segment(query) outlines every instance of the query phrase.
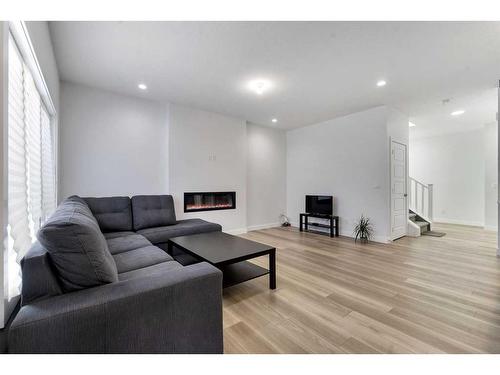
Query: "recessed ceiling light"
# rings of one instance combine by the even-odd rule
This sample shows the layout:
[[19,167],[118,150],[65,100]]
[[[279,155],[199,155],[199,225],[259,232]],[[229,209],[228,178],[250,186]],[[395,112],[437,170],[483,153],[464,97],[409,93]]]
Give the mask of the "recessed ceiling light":
[[417,125],[411,122],[409,122],[409,127],[414,127]]
[[248,88],[253,91],[259,95],[263,94],[271,88],[272,88],[272,84],[271,81],[264,79],[255,79],[257,80],[253,80],[248,83]]
[[453,116],[458,116],[463,114],[466,112],[463,110],[457,110],[453,112],[450,114]]
[[274,123],[277,123],[279,121],[275,118],[274,117],[271,121]]
[[380,87],[382,87],[386,85],[388,83],[384,80],[380,80],[377,82],[377,86]]
[[138,84],[138,88],[142,90],[146,90],[147,89],[147,85],[143,83],[139,83],[141,84]]

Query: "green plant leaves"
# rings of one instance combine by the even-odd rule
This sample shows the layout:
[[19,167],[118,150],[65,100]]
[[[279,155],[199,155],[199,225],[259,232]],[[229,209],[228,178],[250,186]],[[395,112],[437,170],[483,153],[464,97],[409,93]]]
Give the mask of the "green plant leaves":
[[374,230],[371,222],[369,218],[366,217],[362,214],[359,220],[355,226],[354,228],[355,242],[359,239],[365,240],[369,241],[373,235]]

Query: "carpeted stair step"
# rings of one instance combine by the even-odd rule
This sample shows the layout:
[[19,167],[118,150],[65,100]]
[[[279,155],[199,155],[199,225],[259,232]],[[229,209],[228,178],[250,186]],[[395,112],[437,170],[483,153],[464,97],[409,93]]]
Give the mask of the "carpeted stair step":
[[429,223],[424,221],[414,221],[420,228],[420,230],[421,234],[429,230]]

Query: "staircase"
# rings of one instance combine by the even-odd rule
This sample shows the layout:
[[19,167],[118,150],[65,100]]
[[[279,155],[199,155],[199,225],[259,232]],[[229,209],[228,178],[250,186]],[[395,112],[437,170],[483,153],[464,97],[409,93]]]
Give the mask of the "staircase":
[[419,236],[425,232],[431,231],[432,218],[433,214],[433,184],[425,184],[411,177],[409,179],[409,197],[408,201],[409,205],[408,228],[408,234],[411,236]]
[[410,221],[418,226],[420,230],[420,235],[424,234],[423,233],[431,230],[431,222],[430,222],[418,215],[414,212],[411,210],[409,210],[409,219]]

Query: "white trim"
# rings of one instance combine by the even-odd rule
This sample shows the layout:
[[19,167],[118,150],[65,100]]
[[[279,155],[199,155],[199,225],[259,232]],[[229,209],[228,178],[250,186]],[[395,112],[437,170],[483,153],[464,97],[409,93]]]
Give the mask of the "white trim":
[[[383,244],[387,244],[392,242],[395,240],[392,240],[389,238],[382,236],[373,236],[370,240],[370,242],[374,242]],[[345,237],[349,237],[353,239],[354,239],[354,237],[353,235],[349,235],[343,234],[341,231],[341,235]]]
[[[375,242],[385,244],[387,244],[393,241],[393,240],[387,237],[378,235],[374,235],[370,240],[370,242]],[[351,232],[341,230],[340,232],[340,236],[346,237],[350,238],[354,240],[355,237],[354,236]]]
[[[389,136],[389,230],[390,232],[389,241],[393,241],[408,235],[408,228],[406,224],[405,229],[405,234],[401,236],[396,236],[392,234],[393,232],[392,211],[393,207],[392,192],[392,170],[393,166],[392,161],[392,144],[393,142],[401,145],[405,147],[405,187],[405,210],[408,219],[408,215],[409,209],[408,194],[409,168],[409,146],[401,141],[395,139],[391,136]],[[379,237],[380,240],[384,237]],[[384,242],[382,241],[375,241],[378,242]]]
[[[500,128],[500,117],[498,114],[500,110],[500,81],[498,81],[497,100],[497,130]],[[500,224],[500,191],[497,190],[497,212],[498,224]],[[500,257],[500,230],[497,230],[497,252],[496,250],[497,257]],[[498,152],[498,146],[497,147],[497,172],[500,172],[500,152]],[[497,131],[497,145],[499,145],[500,145],[500,132]],[[497,173],[497,187],[500,180],[500,173]]]
[[443,218],[434,218],[433,223],[453,224],[460,225],[471,226],[480,227],[484,227],[484,222],[479,222],[462,220]]
[[251,226],[244,228],[239,228],[227,230],[223,229],[223,232],[229,234],[233,235],[237,235],[244,234],[250,231],[252,231],[271,228],[280,226],[280,223],[266,223],[268,224],[263,224],[259,225]]
[[36,54],[29,35],[27,27],[24,21],[9,21],[9,29],[22,56],[24,61],[30,70],[38,90],[47,109],[51,117],[55,117],[57,113],[42,71],[41,67],[36,56]]
[[223,232],[229,234],[234,235],[238,235],[247,233],[247,228],[236,228],[238,229],[227,230],[223,230]]
[[[385,244],[392,242],[388,237],[377,235],[378,236],[373,236],[370,241],[371,242],[375,242]],[[341,230],[339,234],[341,236],[350,238],[354,240],[354,236],[352,232],[346,231]],[[297,229],[299,228],[299,223],[297,222],[290,222],[291,226]],[[323,230],[319,229],[314,229],[320,232]],[[329,234],[328,230],[325,230],[325,233]],[[331,238],[334,239],[335,237]]]
[[9,30],[7,22],[0,22],[0,58],[2,62],[0,62],[1,69],[0,74],[0,115],[0,143],[2,146],[2,151],[0,155],[0,174],[1,178],[0,185],[0,195],[1,199],[0,206],[0,278],[1,282],[0,301],[0,329],[4,328],[19,300],[20,296],[15,296],[9,300],[8,269],[7,225],[8,221],[8,182],[7,178],[8,162],[8,92]]
[[247,227],[247,231],[252,231],[266,229],[277,227],[281,226],[279,222],[274,222],[276,223],[270,223],[258,225],[249,226]]
[[0,329],[4,328],[8,317],[9,304],[8,303],[8,276],[5,270],[8,270],[7,261],[8,248],[6,245],[7,234],[6,229],[8,220],[7,213],[8,196],[7,171],[7,158],[8,152],[7,148],[8,140],[8,48],[8,30],[7,23],[0,21],[0,143],[1,147],[0,158],[0,177],[1,175],[0,185],[0,260]]
[[484,225],[484,228],[485,230],[497,232],[497,226],[491,225]]

